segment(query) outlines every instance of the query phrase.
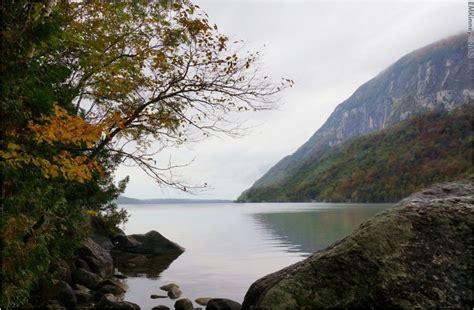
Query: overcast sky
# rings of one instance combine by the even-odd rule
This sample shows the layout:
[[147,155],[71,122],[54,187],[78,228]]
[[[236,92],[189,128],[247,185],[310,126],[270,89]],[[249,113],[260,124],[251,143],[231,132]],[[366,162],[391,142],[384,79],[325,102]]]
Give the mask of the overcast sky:
[[[283,157],[292,153],[301,145],[321,126],[338,104],[345,100],[362,84],[376,75],[405,54],[445,37],[467,31],[467,1],[294,1],[256,0],[231,1],[196,1],[209,16],[210,22],[218,25],[220,31],[232,39],[245,40],[247,49],[263,51],[261,67],[270,76],[276,79],[283,77],[292,78],[296,83],[294,87],[281,94],[281,107],[277,110],[245,114],[245,121],[255,127],[243,138],[212,137],[204,141],[171,150],[173,162],[184,163],[194,159],[190,165],[175,172],[188,183],[199,184],[208,183],[210,188],[206,191],[193,196],[159,186],[137,168],[120,167],[116,175],[119,180],[128,174],[131,179],[124,195],[136,198],[165,198],[174,197],[207,199],[211,198],[234,199]],[[168,161],[170,154],[165,153],[159,159]]]

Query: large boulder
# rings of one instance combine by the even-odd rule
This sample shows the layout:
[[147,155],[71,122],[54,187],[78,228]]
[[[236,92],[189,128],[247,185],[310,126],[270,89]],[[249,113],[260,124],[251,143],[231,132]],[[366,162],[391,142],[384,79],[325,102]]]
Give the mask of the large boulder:
[[85,261],[93,272],[98,274],[102,277],[106,277],[112,275],[113,271],[113,260],[110,252],[89,238],[86,238],[83,242],[81,247],[77,251],[78,256]]
[[389,308],[412,309],[441,308],[471,308],[474,303],[473,293],[474,281],[471,272],[473,268],[472,244],[474,244],[474,187],[472,178],[468,180],[441,184],[412,195],[401,202],[364,223],[354,233],[304,260],[265,277],[255,282],[247,292],[243,305],[243,309],[340,309],[349,308],[366,309]]
[[156,231],[150,231],[145,234],[135,234],[127,236],[119,236],[114,239],[116,243],[114,250],[122,251],[131,253],[142,254],[163,255],[180,254],[184,252],[184,248],[173,242],[169,240]]
[[98,244],[103,248],[107,250],[112,250],[113,246],[112,238],[114,234],[111,230],[106,224],[102,218],[95,216],[90,217],[91,238],[94,242]]
[[73,273],[72,276],[72,280],[74,283],[82,285],[90,289],[95,289],[95,288],[103,279],[99,276],[93,273],[81,268],[77,268]]

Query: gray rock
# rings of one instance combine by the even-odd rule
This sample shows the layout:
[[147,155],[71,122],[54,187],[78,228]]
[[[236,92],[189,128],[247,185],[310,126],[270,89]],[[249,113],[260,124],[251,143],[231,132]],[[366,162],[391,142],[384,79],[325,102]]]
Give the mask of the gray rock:
[[164,285],[160,287],[161,290],[168,291],[172,288],[175,287],[179,288],[179,285],[178,285],[174,283],[170,283],[165,285]]
[[172,288],[168,290],[168,294],[167,294],[171,299],[175,299],[179,298],[182,294],[182,292],[179,287],[172,287]]
[[104,221],[104,220],[98,217],[90,217],[91,234],[91,238],[95,243],[99,245],[106,250],[111,250],[114,246],[111,238],[114,234]]
[[151,295],[150,296],[151,299],[168,298],[168,296],[162,295],[153,294]]
[[75,285],[74,283],[75,290],[85,292],[90,292],[90,289],[82,285],[76,283]]
[[98,289],[102,287],[107,285],[114,286],[118,288],[124,292],[127,290],[127,286],[123,283],[120,281],[112,279],[105,279],[97,284],[95,288]]
[[151,231],[145,234],[136,234],[125,237],[119,238],[117,240],[114,250],[129,252],[139,254],[160,254],[164,255],[171,254],[178,254],[184,252],[184,249],[175,243],[169,240],[156,231]]
[[103,270],[103,263],[96,258],[91,256],[87,256],[82,259],[86,262],[89,267],[90,271],[103,277],[105,277],[106,276],[104,271]]
[[77,299],[75,294],[73,290],[70,285],[66,282],[61,280],[54,280],[49,284],[43,286],[42,291],[42,298],[46,301],[56,300],[60,304],[65,306],[68,308],[74,308],[77,304]]
[[242,309],[242,305],[239,303],[235,301],[229,299],[219,298],[210,299],[206,307],[206,310],[238,310]]
[[203,297],[195,299],[195,302],[199,304],[199,305],[206,306],[208,303],[212,298],[208,297]]
[[107,294],[112,294],[115,296],[123,296],[125,292],[125,291],[116,286],[112,285],[105,285],[96,290],[97,296],[101,296]]
[[146,264],[147,262],[147,258],[145,256],[141,255],[137,255],[130,258],[129,259],[127,263],[130,264],[134,264],[135,266],[140,265]]
[[102,280],[103,279],[99,276],[95,274],[81,268],[78,268],[73,272],[72,277],[73,282],[84,286],[90,289],[94,289]]
[[397,204],[362,224],[357,231],[327,248],[316,253],[304,260],[265,277],[252,284],[245,297],[243,309],[347,309],[352,308],[367,309],[388,308],[392,309],[469,308],[474,304],[473,289],[474,285],[472,250],[470,246],[474,243],[474,183],[472,179],[437,185],[408,197]]
[[105,294],[100,300],[97,304],[97,308],[100,309],[122,309],[139,310],[140,308],[139,306],[133,303],[121,300],[115,296],[111,294]]
[[85,239],[82,245],[77,251],[78,256],[86,261],[91,268],[91,270],[97,273],[102,277],[106,277],[112,275],[113,271],[113,260],[111,255],[109,251],[105,249],[91,239]]
[[93,300],[93,296],[90,291],[74,290],[78,304],[82,304],[91,302]]
[[174,305],[175,309],[176,310],[194,310],[192,301],[186,298],[184,298],[176,301]]
[[89,266],[86,261],[80,258],[76,259],[74,263],[76,268],[81,268],[83,269],[91,272],[92,271],[90,267]]

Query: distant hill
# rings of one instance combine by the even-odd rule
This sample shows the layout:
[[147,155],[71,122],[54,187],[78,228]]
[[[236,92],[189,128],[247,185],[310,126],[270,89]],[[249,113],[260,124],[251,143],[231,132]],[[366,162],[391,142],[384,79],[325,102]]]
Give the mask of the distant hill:
[[174,198],[168,199],[139,199],[131,198],[124,196],[119,196],[117,200],[117,204],[175,204],[198,203],[228,203],[233,202],[230,200],[205,199],[172,199]]
[[275,186],[253,188],[242,194],[238,201],[256,202],[265,201],[332,201],[371,202],[395,202],[432,183],[465,178],[474,173],[473,157],[474,133],[474,102],[457,108],[450,112],[444,111],[434,111],[414,117],[379,132],[359,137],[326,151],[321,156],[301,167],[299,173],[292,178],[288,186],[283,187]]
[[[312,195],[297,196],[299,192],[289,193],[298,186],[297,182],[316,170],[326,169],[316,165],[326,163],[321,157],[328,158],[328,152],[350,140],[367,134],[377,132],[417,115],[436,110],[449,111],[474,99],[474,91],[469,70],[469,60],[467,56],[467,35],[463,34],[445,39],[415,51],[403,57],[378,75],[358,88],[350,98],[338,105],[323,126],[304,144],[293,154],[282,159],[238,198],[239,201],[285,201],[292,200],[299,201],[307,199]],[[314,198],[321,192],[320,183],[306,184],[312,188]],[[330,200],[337,200],[335,196]],[[310,172],[308,167],[312,167]]]

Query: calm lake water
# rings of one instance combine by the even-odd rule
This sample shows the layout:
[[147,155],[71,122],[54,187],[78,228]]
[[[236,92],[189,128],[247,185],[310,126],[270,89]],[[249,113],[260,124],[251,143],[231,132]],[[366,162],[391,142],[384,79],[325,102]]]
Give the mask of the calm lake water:
[[127,234],[144,233],[150,230],[155,230],[185,248],[185,252],[174,260],[158,264],[155,270],[149,270],[125,280],[129,288],[125,296],[126,300],[137,303],[145,310],[161,304],[173,309],[174,301],[169,299],[150,299],[151,294],[167,295],[158,287],[170,282],[177,283],[183,292],[183,297],[193,300],[199,297],[223,297],[242,302],[245,294],[250,285],[259,278],[305,258],[311,253],[329,245],[354,231],[362,222],[391,205],[384,204],[274,203],[270,204],[228,204],[121,205],[131,214],[124,230]]

